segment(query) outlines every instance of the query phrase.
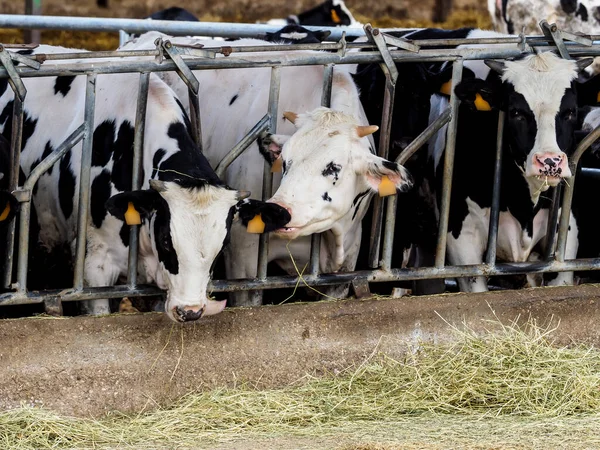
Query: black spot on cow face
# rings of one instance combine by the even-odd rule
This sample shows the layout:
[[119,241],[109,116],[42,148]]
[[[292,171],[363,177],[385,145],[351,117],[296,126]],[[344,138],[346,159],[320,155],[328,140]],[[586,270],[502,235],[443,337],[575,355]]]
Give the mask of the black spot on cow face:
[[293,160],[291,159],[287,160],[283,160],[282,165],[282,176],[285,176],[288,171],[291,167],[293,163]]
[[69,219],[73,211],[73,204],[75,192],[76,180],[71,168],[71,151],[67,151],[65,155],[62,157],[59,168],[60,172],[59,181],[59,203],[66,220]]
[[156,202],[157,206],[154,218],[154,238],[159,261],[163,263],[167,271],[174,275],[179,274],[179,266],[177,254],[174,248],[170,230],[171,218],[170,210],[167,202],[159,195]]
[[571,14],[575,12],[577,8],[577,5],[578,1],[576,0],[560,0],[561,7],[566,14]]
[[581,20],[585,22],[588,21],[588,12],[586,7],[582,4],[580,4],[578,9],[576,13],[576,16],[578,16],[582,19]]
[[183,187],[191,188],[204,186],[208,184],[215,186],[225,185],[217,176],[206,159],[202,156],[185,127],[181,122],[175,122],[170,125],[168,131],[168,136],[177,141],[179,150],[160,164],[160,169],[158,173],[158,179],[162,181],[169,181],[174,182]]
[[115,122],[106,120],[97,126],[94,131],[93,138],[92,161],[92,166],[101,167],[105,167],[109,162],[112,156],[115,137]]
[[167,152],[163,149],[158,149],[155,153],[153,157],[153,161],[151,179],[155,179],[159,169],[161,161],[166,153]]
[[120,237],[122,242],[125,247],[128,247],[129,243],[130,230],[130,226],[125,223],[124,222],[119,232]]
[[234,95],[231,99],[229,103],[230,106],[235,102],[238,97],[238,94]]
[[328,194],[328,192],[325,192],[322,196],[323,200],[330,202],[332,201],[331,197]]
[[105,203],[111,197],[110,173],[108,170],[104,170],[92,181],[91,192],[91,199],[90,203],[92,222],[96,228],[100,228],[106,215],[107,211],[105,207]]
[[560,107],[555,119],[556,133],[557,141],[559,148],[569,156],[575,148],[575,130],[577,126],[577,115],[578,111],[577,104],[577,97],[573,87],[566,90],[561,102]]
[[69,93],[72,84],[76,76],[58,76],[55,82],[54,89],[55,95],[61,94],[64,98]]
[[[134,129],[130,122],[124,121],[119,128],[116,141],[114,143],[113,162],[114,160],[111,179],[117,190],[122,191],[127,191],[132,189],[133,153]],[[141,179],[145,178],[142,175]]]
[[528,155],[533,148],[537,132],[537,124],[532,110],[522,94],[515,92],[513,86],[508,84],[507,88],[508,90],[507,113],[506,122],[508,126],[505,135],[507,138],[511,154],[518,166],[523,167]]
[[352,206],[354,209],[352,220],[354,220],[360,208],[363,199],[371,192],[368,188],[367,190],[360,193],[353,199]]
[[333,181],[334,185],[338,180],[339,178],[339,174],[342,168],[342,166],[338,164],[335,164],[333,161],[328,163],[324,170],[322,171],[322,175],[325,177],[333,177]]

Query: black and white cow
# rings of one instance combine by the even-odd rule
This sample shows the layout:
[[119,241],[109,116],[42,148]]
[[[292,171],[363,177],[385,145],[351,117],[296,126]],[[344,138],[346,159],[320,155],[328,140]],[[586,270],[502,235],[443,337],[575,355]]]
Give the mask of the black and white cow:
[[270,19],[267,23],[271,25],[278,25],[293,24],[313,26],[325,26],[329,27],[344,26],[351,26],[358,23],[355,19],[350,11],[345,4],[343,0],[327,0],[322,3],[309,10],[302,12],[297,15],[291,15],[284,19]]
[[306,44],[319,43],[325,40],[331,33],[330,31],[312,31],[296,24],[290,24],[273,33],[267,32],[265,36],[265,41],[286,44]]
[[183,21],[200,21],[195,15],[183,8],[179,7],[170,7],[153,13],[145,19],[156,20]]
[[[448,233],[447,252],[449,262],[454,265],[477,264],[482,262],[486,251],[490,210],[498,115],[498,109],[505,113],[499,229],[497,248],[497,259],[511,262],[528,261],[539,245],[544,245],[552,188],[558,185],[563,178],[570,176],[568,156],[574,150],[578,101],[590,96],[585,89],[578,93],[576,78],[590,60],[579,62],[564,60],[551,53],[543,53],[504,63],[492,61],[480,62],[466,62],[463,80],[454,90],[462,102],[459,115]],[[434,140],[434,156],[437,163],[438,194],[441,190],[442,155],[445,144],[445,134],[443,129]],[[574,258],[577,253],[577,224],[572,214],[567,242],[566,259]],[[459,285],[462,291],[486,291],[487,284],[484,278],[459,279]],[[573,284],[573,273],[561,273],[548,284]],[[477,111],[477,105],[491,111]],[[436,104],[445,108],[446,100]]]
[[[167,291],[166,312],[171,319],[183,322],[221,311],[226,303],[209,300],[207,290],[212,264],[228,240],[231,224],[239,211],[246,218],[260,212],[268,230],[282,227],[289,219],[289,214],[279,206],[244,199],[248,194],[230,188],[220,180],[191,138],[187,116],[173,91],[155,75],[150,76],[143,156],[142,190],[132,191],[133,144],[137,97],[138,76],[134,74],[98,75],[95,83],[96,99],[92,155],[91,188],[84,281],[87,286],[111,286],[127,271],[128,227],[123,222],[125,212],[132,207],[138,211],[143,221],[140,233],[140,256],[138,270],[141,282],[155,283]],[[26,99],[21,167],[25,176],[83,122],[86,80],[83,75],[24,79],[28,94]],[[33,197],[40,224],[39,241],[47,248],[74,243],[76,235],[81,147],[80,142],[38,181]],[[4,81],[0,97],[0,130],[5,137],[10,137],[13,94]],[[108,301],[97,301],[83,306],[87,312],[109,313]],[[60,47],[40,46],[34,52],[55,53],[74,51]]]
[[538,23],[544,19],[551,23],[556,23],[560,29],[575,32],[582,32],[588,34],[598,34],[600,27],[600,3],[596,0],[488,0],[488,7],[495,30],[504,33],[519,33],[524,29],[525,34],[542,34]]
[[[384,174],[395,180],[399,189],[404,190],[410,185],[405,169],[374,155],[372,139],[362,127],[359,134],[357,127],[367,124],[356,86],[347,66],[339,65],[334,70],[331,110],[316,109],[321,103],[323,69],[319,66],[282,67],[277,134],[260,138],[261,149],[266,159],[272,161],[278,158],[285,142],[292,136],[283,151],[284,164],[281,185],[273,198],[290,210],[292,217],[289,228],[270,236],[269,257],[290,273],[296,273],[290,258],[290,252],[300,268],[309,260],[310,234],[322,232],[320,265],[323,273],[354,269],[360,244],[361,222],[373,191]],[[193,72],[199,80],[204,154],[213,165],[218,164],[227,153],[267,112],[271,72],[269,68],[200,70]],[[258,239],[251,238],[242,229],[232,227],[231,245],[226,253],[228,278],[256,277]],[[251,191],[258,196],[262,189],[263,160],[257,151],[250,149],[232,163],[227,172],[227,180],[232,186]],[[175,73],[163,73],[162,78],[184,99],[188,89]],[[159,33],[146,33],[134,44],[124,45],[123,50],[151,48]],[[214,43],[190,38],[168,38],[174,43],[215,45]],[[242,58],[247,61],[264,58],[264,54],[232,53],[228,58]],[[296,125],[283,118],[283,111],[292,111],[300,116]],[[235,46],[264,45],[263,41],[244,39],[235,42]],[[240,293],[234,301],[247,304],[247,293]],[[268,56],[285,58],[289,53],[272,52]],[[278,174],[273,184],[276,190],[279,183]],[[345,295],[346,289],[333,294],[337,296]],[[367,129],[372,133],[377,127]]]

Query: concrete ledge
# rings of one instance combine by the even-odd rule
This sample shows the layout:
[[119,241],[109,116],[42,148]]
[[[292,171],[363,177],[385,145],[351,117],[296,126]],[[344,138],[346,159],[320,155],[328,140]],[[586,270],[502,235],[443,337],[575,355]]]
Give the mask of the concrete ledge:
[[600,286],[585,285],[577,287],[551,288],[471,294],[458,294],[385,300],[319,302],[255,308],[226,309],[224,313],[181,326],[172,323],[162,314],[106,316],[101,318],[23,319],[0,321],[0,409],[14,408],[23,403],[41,405],[62,413],[83,416],[95,416],[114,410],[131,412],[164,404],[191,391],[246,381],[258,382],[266,387],[278,386],[296,380],[308,372],[317,374],[344,368],[368,356],[379,342],[382,350],[398,356],[421,340],[447,341],[452,338],[450,327],[443,321],[456,324],[465,323],[479,332],[490,326],[484,320],[497,318],[507,323],[520,316],[521,320],[533,317],[545,324],[552,316],[561,323],[554,336],[559,343],[580,342],[600,344]]

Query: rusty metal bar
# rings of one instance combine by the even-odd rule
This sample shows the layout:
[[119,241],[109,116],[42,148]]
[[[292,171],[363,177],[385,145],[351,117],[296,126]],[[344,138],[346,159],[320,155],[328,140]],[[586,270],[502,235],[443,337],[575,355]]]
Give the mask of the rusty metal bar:
[[494,265],[496,261],[499,215],[502,165],[503,145],[504,129],[505,113],[501,109],[498,114],[498,123],[496,149],[492,196],[492,200],[490,212],[486,261],[487,265]]
[[[443,268],[445,264],[447,234],[453,172],[454,158],[458,120],[458,110],[460,103],[453,89],[450,98],[450,105],[452,109],[452,117],[448,126],[444,165],[443,182],[443,186],[441,194],[441,199],[437,246],[436,250],[435,267],[439,269]],[[462,79],[463,61],[460,60],[453,62],[452,83],[453,88],[458,85]]]

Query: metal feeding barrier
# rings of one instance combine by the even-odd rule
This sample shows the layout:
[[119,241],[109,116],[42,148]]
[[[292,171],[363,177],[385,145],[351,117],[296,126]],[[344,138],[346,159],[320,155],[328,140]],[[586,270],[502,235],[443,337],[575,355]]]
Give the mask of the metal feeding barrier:
[[[139,88],[134,137],[132,189],[141,188],[141,167],[149,77],[152,72],[175,71],[188,86],[193,138],[202,143],[198,82],[192,70],[271,67],[268,111],[215,168],[218,175],[224,178],[227,167],[249,147],[263,131],[276,132],[282,66],[323,65],[324,79],[321,106],[330,104],[334,66],[340,64],[379,63],[386,78],[378,155],[387,158],[398,69],[395,63],[453,61],[452,85],[456,86],[461,80],[463,64],[465,60],[506,59],[541,50],[556,50],[565,58],[576,56],[600,56],[600,37],[579,36],[557,30],[555,26],[542,22],[543,36],[472,39],[443,39],[412,41],[395,37],[366,25],[364,30],[329,28],[337,42],[299,45],[259,45],[239,47],[215,41],[215,48],[176,45],[167,40],[157,39],[154,50],[24,55],[11,51],[10,46],[0,46],[0,79],[7,79],[15,95],[13,108],[9,189],[21,204],[19,216],[19,237],[15,238],[15,221],[10,224],[7,241],[7,269],[2,278],[4,288],[10,290],[0,295],[0,306],[44,302],[47,312],[60,314],[62,302],[162,294],[161,289],[137,284],[138,240],[139,226],[131,226],[127,284],[96,287],[84,286],[84,268],[90,197],[90,177],[93,135],[96,78],[105,74],[139,73]],[[391,268],[397,197],[375,198],[369,253],[370,270],[338,273],[319,273],[320,235],[313,235],[308,274],[301,277],[310,287],[353,283],[356,292],[368,293],[368,282],[377,282],[572,271],[600,269],[600,258],[565,261],[566,239],[577,166],[582,155],[600,135],[600,126],[587,136],[570,159],[572,177],[566,180],[560,218],[558,218],[559,194],[555,198],[548,229],[549,245],[543,261],[496,264],[496,259],[504,113],[499,114],[497,149],[487,254],[484,264],[448,267],[445,263],[446,245],[459,101],[452,92],[448,108],[400,154],[396,161],[402,164],[444,126],[448,126],[436,256],[434,267],[408,268]],[[77,235],[73,287],[61,290],[27,291],[29,233],[32,193],[36,182],[69,150],[82,141]],[[83,123],[32,171],[21,187],[18,183],[26,90],[23,78],[76,75],[87,77]],[[0,15],[0,27],[140,32],[156,30],[168,33],[234,37],[259,37],[277,28],[262,25],[81,18]],[[260,236],[257,277],[253,279],[212,281],[210,288],[214,292],[253,290],[252,304],[261,304],[262,290],[295,287],[300,279],[296,276],[267,276],[268,235]],[[265,162],[262,199],[271,197],[272,173]],[[245,52],[257,52],[252,61],[227,56]],[[18,261],[16,281],[11,272],[16,240]],[[367,38],[362,42],[346,42],[346,33]],[[451,48],[462,44],[491,44],[476,48]],[[284,59],[272,51],[290,51]],[[297,52],[300,50],[322,50],[317,53]],[[557,232],[556,249],[552,247]],[[492,44],[506,44],[496,48]]]

